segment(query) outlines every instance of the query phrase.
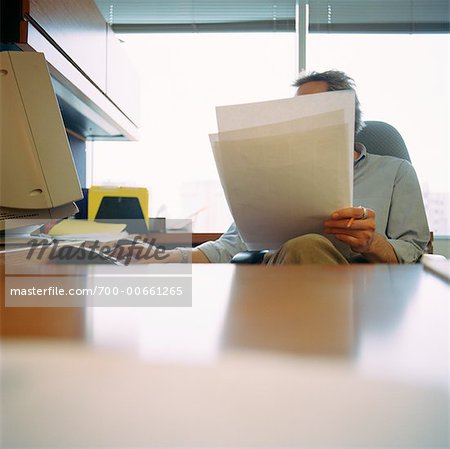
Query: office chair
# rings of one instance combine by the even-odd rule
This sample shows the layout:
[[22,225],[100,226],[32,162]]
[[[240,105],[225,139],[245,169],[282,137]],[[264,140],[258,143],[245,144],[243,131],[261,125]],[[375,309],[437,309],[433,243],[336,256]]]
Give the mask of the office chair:
[[402,159],[404,159],[411,163],[411,160],[405,143],[399,132],[392,126],[384,122],[378,121],[365,121],[366,126],[357,134],[356,141],[362,143],[366,148],[368,152],[372,154],[392,156]]
[[[399,132],[392,126],[384,122],[378,121],[366,121],[365,126],[358,134],[356,138],[357,142],[364,144],[368,152],[372,154],[392,156],[403,159],[411,162],[409,154],[405,143]],[[267,250],[259,251],[247,251],[238,253],[232,258],[231,263],[244,264],[260,264],[263,260]],[[430,233],[430,241],[427,247],[427,252],[432,254],[432,233]]]

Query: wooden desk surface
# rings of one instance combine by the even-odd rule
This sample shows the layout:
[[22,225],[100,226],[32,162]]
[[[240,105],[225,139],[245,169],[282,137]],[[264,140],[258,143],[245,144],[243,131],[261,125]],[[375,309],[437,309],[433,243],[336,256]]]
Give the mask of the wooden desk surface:
[[420,265],[404,266],[367,265],[343,267],[294,266],[276,267],[214,265],[193,265],[193,306],[188,308],[116,307],[80,308],[5,308],[1,310],[2,355],[3,445],[29,447],[38,443],[43,447],[319,447],[366,448],[409,447],[438,448],[449,447],[449,370],[449,285],[423,270]]

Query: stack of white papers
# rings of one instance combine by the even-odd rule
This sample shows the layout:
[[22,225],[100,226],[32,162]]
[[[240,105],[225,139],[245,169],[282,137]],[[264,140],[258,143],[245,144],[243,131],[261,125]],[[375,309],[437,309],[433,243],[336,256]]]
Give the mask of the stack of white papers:
[[127,237],[129,233],[125,232],[126,224],[107,223],[98,222],[91,220],[65,219],[53,226],[47,234],[57,240],[66,241],[77,240],[92,241],[107,242],[121,239]]
[[324,220],[336,209],[352,206],[353,188],[353,163],[355,99],[352,90],[322,93],[266,102],[220,107],[216,109],[219,133],[210,135],[211,142],[218,171],[228,204],[242,238],[250,249],[275,249],[291,238],[311,232],[322,233]]

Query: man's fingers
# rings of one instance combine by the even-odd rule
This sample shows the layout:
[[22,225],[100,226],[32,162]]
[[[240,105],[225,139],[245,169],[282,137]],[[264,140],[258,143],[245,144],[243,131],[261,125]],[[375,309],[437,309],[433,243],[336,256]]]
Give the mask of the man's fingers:
[[356,238],[350,235],[344,234],[335,234],[335,237],[339,240],[344,242],[350,245],[350,246],[355,245],[360,241]]
[[331,217],[333,220],[347,218],[347,219],[354,218],[355,220],[360,219],[372,218],[375,217],[375,212],[371,209],[367,208],[360,206],[362,207],[354,207],[341,209],[336,211],[332,213]]
[[324,226],[325,232],[329,231],[334,233],[346,230],[350,231],[350,233],[353,231],[375,231],[376,229],[375,221],[372,219],[365,220],[349,219],[344,219],[342,220],[329,220],[324,222]]

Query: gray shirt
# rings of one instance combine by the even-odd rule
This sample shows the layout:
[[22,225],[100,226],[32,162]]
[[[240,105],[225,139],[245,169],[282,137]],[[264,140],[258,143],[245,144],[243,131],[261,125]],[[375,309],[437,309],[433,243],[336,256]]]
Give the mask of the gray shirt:
[[[354,192],[353,205],[362,205],[374,210],[376,215],[376,231],[385,237],[393,247],[400,263],[412,263],[417,261],[424,252],[429,239],[429,231],[420,188],[414,168],[408,161],[390,156],[381,156],[368,153],[363,145],[357,144],[356,148],[361,154],[354,163]],[[217,240],[204,243],[198,247],[206,256],[210,262],[217,263],[229,262],[234,255],[241,251],[246,251],[247,247],[241,238],[234,222],[227,231]],[[361,256],[351,251],[348,246],[334,240],[332,240],[344,256],[351,262],[361,261]]]

